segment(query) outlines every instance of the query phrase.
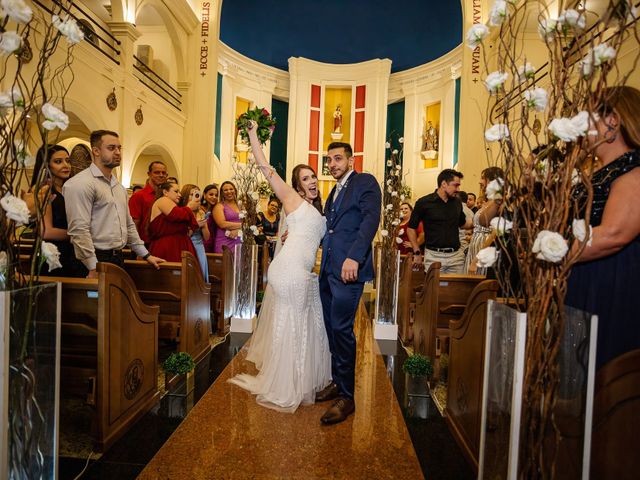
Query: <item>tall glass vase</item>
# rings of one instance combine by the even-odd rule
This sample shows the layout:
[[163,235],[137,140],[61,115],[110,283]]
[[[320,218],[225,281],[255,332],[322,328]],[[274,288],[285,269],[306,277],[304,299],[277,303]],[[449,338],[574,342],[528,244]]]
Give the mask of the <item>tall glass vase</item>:
[[258,255],[258,245],[237,244],[234,248],[234,281],[233,283],[235,287],[232,305],[231,332],[251,333],[255,327],[258,267],[257,261]]
[[59,393],[60,377],[60,289],[59,284],[46,284],[10,291],[0,291],[0,317],[2,328],[0,348],[0,420],[2,435],[0,439],[0,478],[15,479],[57,478]]
[[376,293],[375,313],[374,338],[382,340],[396,340],[398,333],[397,314],[400,262],[400,252],[394,247],[390,252],[383,247],[377,260],[376,279],[377,292]]

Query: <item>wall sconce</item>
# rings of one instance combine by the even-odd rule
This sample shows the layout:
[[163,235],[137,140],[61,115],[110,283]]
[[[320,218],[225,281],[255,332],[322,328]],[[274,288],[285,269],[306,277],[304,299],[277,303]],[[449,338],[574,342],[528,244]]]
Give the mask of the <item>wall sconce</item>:
[[136,111],[135,114],[134,118],[137,125],[139,126],[143,123],[144,119],[143,113],[142,111],[141,104]]

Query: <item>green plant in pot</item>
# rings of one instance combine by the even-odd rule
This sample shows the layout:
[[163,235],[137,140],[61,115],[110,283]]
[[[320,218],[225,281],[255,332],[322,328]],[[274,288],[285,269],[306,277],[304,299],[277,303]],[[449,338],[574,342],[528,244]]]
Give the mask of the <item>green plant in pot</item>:
[[185,352],[178,352],[176,353],[172,353],[163,363],[163,369],[165,372],[165,385],[168,391],[171,377],[177,376],[186,375],[187,379],[187,392],[193,390],[193,376],[189,374],[195,369],[195,363],[191,355]]
[[428,395],[429,389],[427,382],[431,377],[433,373],[433,366],[430,358],[417,353],[408,357],[403,364],[403,370],[406,375],[406,389],[408,395],[420,396],[424,396]]

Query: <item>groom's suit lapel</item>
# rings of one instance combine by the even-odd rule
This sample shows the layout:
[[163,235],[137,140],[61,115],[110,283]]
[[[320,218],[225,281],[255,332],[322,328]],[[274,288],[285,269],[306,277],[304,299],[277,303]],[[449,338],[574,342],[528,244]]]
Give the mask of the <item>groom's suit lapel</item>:
[[354,170],[348,179],[346,186],[343,188],[336,199],[336,202],[332,202],[332,209],[334,204],[337,208],[335,214],[333,217],[333,225],[347,209],[346,208],[350,201],[354,191],[353,182],[354,179],[357,174]]

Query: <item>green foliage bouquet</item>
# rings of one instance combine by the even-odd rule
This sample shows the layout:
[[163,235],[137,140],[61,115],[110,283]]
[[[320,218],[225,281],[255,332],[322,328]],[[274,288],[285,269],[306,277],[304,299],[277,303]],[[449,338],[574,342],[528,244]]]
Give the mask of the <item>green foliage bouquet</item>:
[[252,110],[249,110],[240,116],[236,121],[236,126],[240,133],[242,140],[249,144],[249,140],[247,130],[250,121],[255,121],[257,124],[257,135],[260,143],[264,145],[271,137],[276,126],[276,119],[264,108],[257,107]]
[[195,364],[191,355],[185,352],[179,352],[177,353],[173,353],[165,360],[163,364],[163,368],[165,372],[174,375],[179,375],[187,373],[195,368]]

